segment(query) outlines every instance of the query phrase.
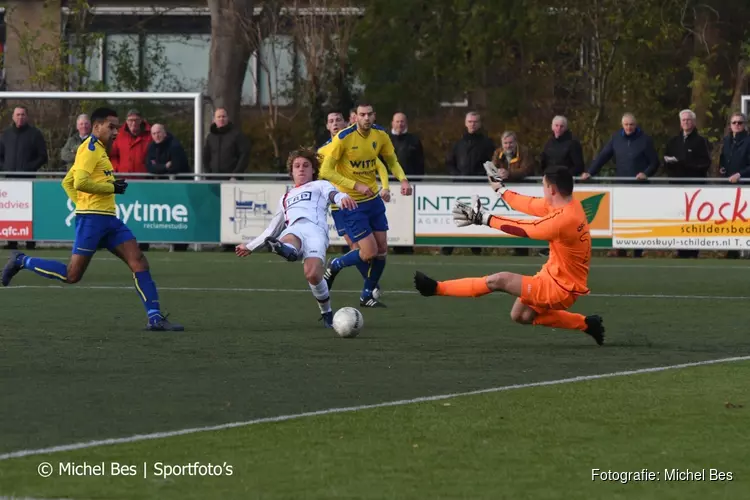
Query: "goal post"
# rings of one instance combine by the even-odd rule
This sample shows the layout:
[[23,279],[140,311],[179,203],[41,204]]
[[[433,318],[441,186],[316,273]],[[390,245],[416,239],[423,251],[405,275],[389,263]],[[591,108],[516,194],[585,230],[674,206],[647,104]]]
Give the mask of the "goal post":
[[204,99],[202,93],[160,92],[68,92],[56,91],[52,92],[40,91],[0,91],[0,100],[4,101],[9,100],[88,100],[102,101],[111,100],[129,101],[133,100],[168,101],[192,101],[194,108],[193,118],[194,122],[194,131],[193,135],[194,145],[194,171],[196,175],[203,173],[202,159],[203,155],[203,105]]

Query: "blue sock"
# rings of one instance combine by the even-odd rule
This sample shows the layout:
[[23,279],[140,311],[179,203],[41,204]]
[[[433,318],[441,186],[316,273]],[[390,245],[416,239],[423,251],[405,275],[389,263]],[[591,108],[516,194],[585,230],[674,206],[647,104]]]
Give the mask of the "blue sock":
[[372,294],[372,290],[377,287],[384,270],[386,262],[385,256],[377,256],[372,261],[369,268],[369,271],[364,284],[363,296],[369,296]]
[[142,301],[150,322],[158,321],[162,317],[160,309],[157,289],[149,270],[134,273],[135,286],[139,296]]
[[67,265],[61,262],[52,260],[24,256],[19,263],[22,264],[23,268],[33,272],[41,276],[49,279],[53,279],[65,282],[67,279]]
[[282,255],[286,256],[291,255],[297,255],[298,253],[297,249],[292,245],[288,243],[282,243],[284,250],[281,251]]
[[358,249],[349,252],[341,257],[334,259],[331,263],[332,268],[336,271],[340,271],[342,269],[346,267],[355,266],[359,267],[362,264],[369,268],[369,264],[361,260]]
[[370,264],[366,262],[360,260],[356,265],[357,268],[362,276],[363,280],[367,280],[370,269]]

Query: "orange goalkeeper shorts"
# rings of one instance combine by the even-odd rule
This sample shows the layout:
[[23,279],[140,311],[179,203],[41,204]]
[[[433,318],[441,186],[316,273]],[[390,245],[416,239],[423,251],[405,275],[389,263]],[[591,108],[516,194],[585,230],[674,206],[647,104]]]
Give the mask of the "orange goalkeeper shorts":
[[551,278],[547,275],[541,273],[534,276],[523,276],[522,281],[521,302],[535,309],[542,309],[565,310],[572,306],[577,299],[577,295],[573,294],[562,288]]

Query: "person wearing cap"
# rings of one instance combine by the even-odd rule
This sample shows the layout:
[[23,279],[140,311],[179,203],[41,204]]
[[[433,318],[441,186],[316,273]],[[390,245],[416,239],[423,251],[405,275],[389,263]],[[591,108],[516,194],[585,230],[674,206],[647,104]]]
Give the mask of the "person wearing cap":
[[[143,119],[141,113],[135,109],[130,109],[127,114],[126,119],[112,145],[109,157],[116,173],[124,174],[131,173],[147,173],[146,160],[149,144],[152,140],[149,123]],[[122,175],[118,177],[128,177]]]

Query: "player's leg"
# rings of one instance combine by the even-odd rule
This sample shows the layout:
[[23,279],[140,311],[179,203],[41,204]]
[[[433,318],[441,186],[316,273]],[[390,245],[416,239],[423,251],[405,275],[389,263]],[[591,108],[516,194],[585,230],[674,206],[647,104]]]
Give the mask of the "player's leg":
[[[344,212],[341,210],[332,210],[331,214],[334,221],[334,225],[338,235],[344,239],[350,251],[359,249],[358,243],[353,241],[347,232]],[[356,266],[361,275],[364,280],[369,272],[369,263],[361,261],[356,264]]]
[[290,262],[294,262],[298,260],[302,243],[295,235],[285,231],[279,238],[270,237],[266,238],[265,243],[271,252],[280,256]]
[[333,315],[330,298],[330,293],[326,282],[324,278],[325,268],[325,264],[323,260],[317,257],[309,257],[304,259],[303,264],[305,277],[314,296],[318,303],[321,314],[321,318],[325,327],[328,328],[332,327]]
[[477,297],[498,291],[505,292],[520,297],[521,290],[522,276],[514,273],[503,272],[481,277],[464,278],[445,281],[437,281],[417,271],[415,277],[415,286],[420,293],[425,296],[434,296],[432,295],[463,297]]
[[32,271],[40,276],[70,284],[77,283],[83,276],[93,255],[96,251],[106,229],[107,216],[80,216],[76,217],[76,233],[73,245],[73,254],[67,265],[61,261],[32,257],[20,252],[12,253],[2,271],[2,286],[8,286],[15,275],[22,270]]
[[389,227],[386,215],[386,209],[385,204],[381,198],[376,199],[378,200],[373,200],[373,207],[370,213],[370,217],[369,222],[372,229],[377,247],[377,252],[374,258],[370,262],[370,268],[363,292],[363,297],[360,302],[370,303],[370,299],[377,299],[374,294],[375,290],[379,290],[379,283],[385,268],[388,251],[388,245],[387,232]]
[[332,327],[333,315],[331,307],[329,288],[324,278],[325,268],[325,258],[328,245],[328,235],[326,230],[306,220],[302,220],[287,229],[287,234],[282,233],[281,240],[297,248],[303,259],[303,267],[305,276],[313,295],[317,300],[321,314],[321,319],[326,328]]
[[135,288],[147,314],[148,321],[146,329],[153,331],[184,331],[184,326],[177,324],[171,323],[161,311],[157,287],[151,275],[148,261],[132,233],[118,218],[117,222],[113,222],[106,246],[115,255],[128,265],[133,274]]
[[369,201],[360,204],[355,210],[341,211],[344,215],[344,222],[346,226],[346,231],[352,242],[357,244],[357,248],[351,250],[346,254],[340,257],[332,259],[328,264],[325,275],[330,290],[337,275],[342,269],[352,266],[357,266],[361,273],[366,268],[369,274],[370,261],[377,253],[377,244],[374,237],[369,223],[368,206]]

